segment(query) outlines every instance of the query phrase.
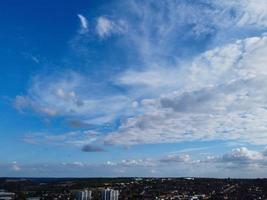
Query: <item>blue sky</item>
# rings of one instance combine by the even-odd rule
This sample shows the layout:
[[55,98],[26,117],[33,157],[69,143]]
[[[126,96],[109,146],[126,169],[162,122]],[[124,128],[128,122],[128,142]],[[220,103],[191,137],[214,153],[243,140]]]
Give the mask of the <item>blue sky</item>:
[[32,1],[9,0],[0,2],[0,21],[1,25],[0,40],[0,139],[0,176],[63,177],[128,176],[192,176],[215,177],[266,177],[267,159],[267,106],[266,89],[267,17],[267,2],[263,0],[238,0],[233,2],[229,0],[171,1],[134,0],[90,1]]

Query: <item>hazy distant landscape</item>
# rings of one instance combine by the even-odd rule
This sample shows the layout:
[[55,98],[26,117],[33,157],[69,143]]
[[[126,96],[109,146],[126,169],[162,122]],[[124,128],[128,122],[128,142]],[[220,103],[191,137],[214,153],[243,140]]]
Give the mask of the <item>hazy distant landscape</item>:
[[204,199],[214,199],[218,200],[222,199],[241,200],[267,199],[267,179],[230,179],[184,178],[59,178],[34,178],[28,179],[18,178],[0,178],[0,189],[12,192],[16,194],[16,199],[20,199],[23,200],[31,197],[37,199],[60,199],[64,200],[69,199],[75,199],[75,194],[80,191],[87,189],[92,192],[92,199],[101,199],[101,191],[107,188],[111,188],[119,191],[119,195],[118,199],[134,199],[138,200],[145,199],[164,199],[168,200],[175,199],[179,200]]

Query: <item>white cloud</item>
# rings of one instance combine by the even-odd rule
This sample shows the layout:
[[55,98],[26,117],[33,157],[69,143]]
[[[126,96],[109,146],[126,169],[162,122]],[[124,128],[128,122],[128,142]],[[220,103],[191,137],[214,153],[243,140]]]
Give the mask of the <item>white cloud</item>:
[[[224,170],[230,168],[239,168],[237,167],[247,168],[252,167],[267,168],[267,157],[265,154],[265,150],[263,151],[259,151],[251,150],[246,147],[240,147],[238,148],[234,148],[231,152],[225,153],[221,155],[208,155],[207,157],[199,159],[193,159],[190,155],[186,154],[174,154],[172,153],[160,159],[158,163],[156,164],[167,165],[198,165],[194,167],[200,167],[209,163],[210,167],[215,167],[220,168]],[[195,156],[199,156],[196,153]]]
[[85,165],[81,162],[77,161],[76,161],[71,164],[77,167],[83,167]]
[[119,164],[119,166],[124,167],[151,167],[155,165],[154,161],[150,159],[131,159],[133,160],[127,159],[129,160],[122,160],[122,161],[117,163],[117,167]]
[[183,55],[194,54],[195,51],[198,52],[198,42],[204,40],[208,40],[211,46],[231,41],[234,39],[242,38],[251,35],[251,29],[254,32],[262,32],[267,24],[267,19],[266,0],[261,0],[257,1],[251,0],[239,0],[235,1],[227,0],[212,1],[208,0],[194,2],[188,1],[162,1],[158,2],[152,1],[141,2],[133,0],[123,4],[123,6],[128,8],[129,12],[126,12],[125,16],[129,25],[126,39],[127,44],[133,48],[138,52],[138,59],[141,59],[146,65],[140,69],[147,68],[156,63],[162,65],[176,63]]
[[267,163],[267,157],[265,153],[266,150],[261,151],[252,150],[245,147],[234,148],[231,152],[220,155],[211,155],[200,159],[194,158],[198,155],[196,154],[192,157],[186,154],[171,154],[160,157],[156,159],[146,158],[136,158],[132,159],[130,158],[119,160],[110,160],[106,162],[96,162],[98,163],[83,161],[78,161],[48,164],[49,163],[22,163],[19,165],[16,161],[7,164],[0,162],[0,169],[4,171],[8,174],[21,173],[31,176],[44,175],[51,174],[58,177],[65,176],[71,176],[75,177],[80,176],[116,176],[120,174],[136,176],[141,173],[144,176],[156,176],[152,172],[157,172],[157,176],[206,176],[214,175],[214,177],[263,177],[266,175]]
[[[215,139],[234,140],[238,140],[261,144],[266,144],[267,128],[265,124],[265,119],[267,115],[266,104],[267,100],[265,95],[267,90],[261,86],[266,85],[267,75],[266,70],[267,36],[263,36],[239,40],[231,44],[225,45],[206,52],[196,58],[192,63],[190,67],[183,69],[183,73],[178,73],[174,76],[165,77],[169,83],[172,77],[176,77],[176,84],[172,87],[173,91],[170,93],[160,93],[160,97],[153,100],[149,107],[141,104],[140,108],[144,113],[130,118],[123,123],[117,132],[108,135],[104,140],[109,143],[122,144],[157,143],[197,140],[211,140]],[[153,91],[154,85],[151,86],[139,80],[139,84],[149,86]],[[136,81],[128,82],[130,84],[136,84]],[[160,84],[156,84],[158,85],[157,91],[160,91]],[[142,77],[143,72],[140,72]]]
[[83,80],[83,77],[76,73],[71,72],[63,75],[62,74],[58,74],[51,76],[41,77],[43,76],[37,76],[33,78],[31,88],[29,88],[27,96],[17,96],[15,100],[15,104],[16,108],[21,108],[21,109],[29,107],[36,111],[44,114],[53,116],[54,115],[59,115],[65,113],[75,113],[75,111],[82,110],[80,104],[82,104],[82,100],[78,98],[74,90],[81,86],[80,85]]
[[[127,105],[132,102],[131,98],[120,94],[117,95],[106,93],[101,85],[78,73],[69,71],[62,73],[54,74],[50,76],[37,76],[33,78],[31,86],[26,95],[18,95],[14,101],[14,106],[19,110],[31,109],[40,114],[47,116],[60,116],[71,117],[75,119],[78,119],[85,124],[98,124],[111,122],[120,112],[122,110],[127,110]],[[132,108],[128,108],[128,112],[131,112]]]
[[[139,67],[130,66],[119,74],[113,73],[113,84],[124,91],[111,93],[105,86],[111,82],[97,83],[83,75],[73,72],[69,72],[47,76],[35,76],[28,91],[25,95],[18,95],[14,102],[15,107],[20,110],[31,109],[38,113],[48,116],[59,116],[70,117],[81,121],[85,124],[104,124],[121,118],[121,124],[117,130],[104,136],[104,141],[108,143],[125,145],[147,143],[157,143],[200,140],[239,140],[259,144],[267,144],[267,127],[265,121],[267,114],[266,105],[266,96],[267,90],[262,86],[267,84],[267,76],[266,69],[267,37],[263,35],[235,41],[225,45],[221,45],[225,40],[221,37],[228,34],[232,34],[226,41],[240,36],[245,37],[251,34],[241,31],[252,26],[256,33],[266,26],[266,1],[240,0],[233,2],[232,0],[211,2],[212,6],[206,6],[201,3],[192,4],[185,1],[148,1],[144,2],[130,1],[126,3],[130,11],[125,16],[110,18],[103,16],[98,17],[96,21],[96,31],[99,37],[104,38],[112,35],[125,33],[125,40],[126,46],[137,52],[137,59],[142,61]],[[202,47],[202,42],[208,41],[212,49],[192,58],[191,51],[195,50],[194,46],[200,38],[204,38],[196,48]],[[88,23],[86,18],[79,14],[82,31],[88,31]],[[210,35],[220,41],[217,47],[209,39]],[[180,53],[190,57],[185,61]]]
[[258,1],[250,0],[238,0],[234,1],[228,0],[222,0],[220,1],[216,1],[215,4],[217,3],[225,8],[232,9],[234,9],[235,13],[235,19],[237,26],[242,26],[240,27],[249,26],[257,26],[263,28],[263,27],[267,27],[267,2],[264,0],[256,0]]
[[124,159],[126,160],[117,161],[117,162],[112,161],[108,161],[104,164],[107,166],[113,166],[126,168],[139,167],[151,167],[156,165],[156,164],[155,160],[149,159],[126,159],[128,160]]
[[34,133],[28,134],[23,137],[23,141],[32,144],[45,144],[61,146],[68,146],[81,147],[85,145],[89,144],[97,140],[98,136],[98,134],[93,131],[72,131],[74,132],[69,132],[62,134],[50,134],[42,132],[38,133]]
[[134,1],[129,1],[123,5],[128,8],[129,12],[126,14],[130,21],[129,30],[127,33],[127,44],[136,50],[138,54],[138,59],[142,60],[145,64],[145,67],[151,67],[151,65],[159,64],[164,65],[172,63],[172,61],[176,62],[176,58],[180,56],[179,54],[191,49],[193,51],[192,43],[184,42],[188,39],[192,40],[196,37],[205,37],[210,34],[215,34],[216,23],[219,17],[221,22],[225,21],[229,17],[224,16],[224,19],[217,9],[212,9],[197,2],[195,4],[185,1],[148,1],[144,2]]
[[202,163],[208,163],[212,165],[216,165],[217,167],[225,170],[230,169],[235,169],[239,170],[240,168],[245,169],[251,170],[251,173],[257,173],[257,171],[261,171],[261,169],[266,170],[267,166],[267,157],[265,153],[265,150],[261,151],[251,150],[245,147],[241,147],[233,149],[232,150],[232,151],[228,153],[225,153],[221,156],[210,156],[205,159],[200,161]]
[[267,146],[263,151],[263,155],[267,157]]
[[17,95],[13,103],[14,107],[19,110],[21,110],[28,107],[30,103],[29,99],[26,97],[19,95]]
[[77,14],[78,17],[80,21],[81,27],[80,31],[81,33],[85,33],[88,32],[88,21],[86,17],[80,14]]
[[[261,86],[266,84],[266,69],[267,36],[253,37],[231,43],[205,52],[194,59],[191,64],[187,64],[177,69],[173,67],[169,68],[149,68],[144,71],[127,71],[114,81],[120,86],[127,85],[132,88],[127,95],[102,94],[96,95],[99,89],[94,87],[94,82],[79,74],[72,72],[43,77],[38,76],[33,79],[31,88],[26,96],[17,96],[14,103],[16,108],[21,109],[30,108],[40,113],[51,116],[61,116],[79,118],[86,124],[101,124],[112,121],[117,117],[126,117],[130,115],[133,117],[124,120],[118,130],[103,137],[106,143],[128,145],[144,143],[157,143],[202,140],[213,140],[217,139],[228,140],[239,140],[259,144],[267,144],[265,119],[267,115],[265,94],[267,90]],[[142,97],[150,93],[153,98],[147,99]],[[137,102],[133,100],[142,99]]]
[[129,70],[121,74],[116,81],[118,84],[130,86],[135,87],[149,87],[149,89],[154,88],[158,90],[160,88],[168,89],[173,89],[173,86],[177,85],[179,82],[179,80],[177,80],[177,73],[181,72],[178,69],[165,67],[166,68],[158,67],[151,67],[153,68],[146,69],[143,71],[139,71]]
[[182,154],[176,155],[177,154],[173,154],[168,156],[166,157],[168,158],[164,158],[160,160],[161,162],[166,163],[173,163],[171,162],[181,163],[179,162],[184,163],[189,162],[191,159],[190,155],[186,154]]
[[104,38],[109,36],[112,34],[120,34],[124,33],[127,29],[127,27],[126,22],[122,20],[114,21],[111,20],[104,16],[101,16],[97,18],[96,31],[98,35],[102,38]]
[[223,154],[222,161],[227,162],[256,162],[264,159],[264,155],[260,152],[250,150],[245,147],[240,147],[242,148],[237,148],[232,150],[232,152],[224,155]]
[[97,32],[100,36],[100,37],[104,37],[104,36],[109,34],[113,27],[111,26],[113,26],[111,21],[104,17],[99,17],[97,20],[97,24],[96,28]]
[[[239,147],[231,150],[233,151],[219,155],[210,155],[205,158],[197,159],[192,159],[185,161],[180,159],[176,162],[176,158],[180,158],[181,154],[174,155],[170,155],[160,160],[162,165],[168,165],[170,166],[175,165],[178,167],[182,165],[188,166],[188,169],[196,170],[196,169],[200,170],[198,173],[203,170],[209,177],[212,171],[217,171],[215,176],[220,176],[220,174],[224,177],[229,177],[229,175],[235,177],[255,177],[264,176],[267,166],[267,158],[263,151],[258,151],[249,149],[245,147]],[[209,168],[208,171],[204,168]],[[167,159],[169,158],[173,158],[175,159]]]
[[21,170],[21,169],[17,162],[15,160],[11,165],[11,169],[16,172],[22,171]]

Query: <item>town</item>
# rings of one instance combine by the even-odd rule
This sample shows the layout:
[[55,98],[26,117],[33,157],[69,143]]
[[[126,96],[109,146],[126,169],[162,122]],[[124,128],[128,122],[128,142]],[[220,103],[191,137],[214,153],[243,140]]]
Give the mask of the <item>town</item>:
[[229,179],[193,178],[80,178],[43,178],[0,178],[0,200],[47,200],[105,200],[138,200],[142,199],[147,200],[151,199],[166,200],[193,200],[216,199],[227,199],[246,200],[267,199],[267,179]]

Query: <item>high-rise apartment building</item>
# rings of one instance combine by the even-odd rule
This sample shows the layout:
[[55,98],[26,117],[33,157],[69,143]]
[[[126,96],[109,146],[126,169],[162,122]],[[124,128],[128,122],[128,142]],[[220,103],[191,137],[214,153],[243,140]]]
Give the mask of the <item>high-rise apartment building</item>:
[[86,189],[83,190],[76,193],[76,198],[74,199],[79,200],[91,200],[92,198],[92,192],[90,190]]
[[101,200],[118,200],[119,195],[119,191],[118,190],[108,189],[110,188],[103,190],[102,189],[101,196]]

